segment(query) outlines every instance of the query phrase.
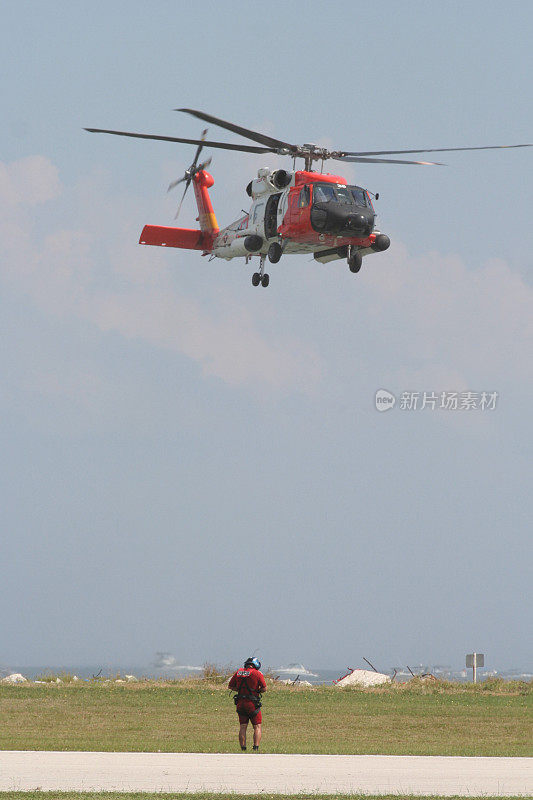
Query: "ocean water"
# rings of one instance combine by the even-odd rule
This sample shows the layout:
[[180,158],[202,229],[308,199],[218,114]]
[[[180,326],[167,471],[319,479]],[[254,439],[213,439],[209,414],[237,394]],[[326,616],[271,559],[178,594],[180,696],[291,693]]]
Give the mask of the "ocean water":
[[[122,677],[133,674],[136,678],[173,679],[201,676],[204,667],[200,665],[182,665],[165,653],[163,658],[155,659],[154,663],[147,665],[104,664],[82,665],[63,664],[55,665],[24,665],[0,664],[0,678],[13,673],[20,673],[29,680],[34,680],[43,675],[65,673],[76,675],[81,679]],[[270,673],[282,680],[296,683],[306,681],[314,685],[324,684],[329,685],[349,672],[349,668],[312,668],[300,663],[290,663],[271,668],[267,665],[263,665],[264,670],[269,669]],[[426,665],[416,665],[411,668],[415,675],[430,673],[441,679],[457,681],[472,681],[472,670]],[[533,669],[517,669],[502,671],[488,670],[478,670],[478,680],[483,680],[489,677],[502,677],[508,680],[518,680],[531,681],[533,677]],[[397,669],[395,678],[396,682],[405,682],[413,676],[407,669]],[[393,677],[395,668],[382,670]],[[367,669],[369,665],[363,664],[358,667]]]
[[[120,676],[133,675],[137,678],[164,679],[175,679],[191,677],[201,677],[203,670],[203,666],[174,664],[170,665],[159,665],[153,664],[146,666],[106,664],[89,665],[0,665],[0,678],[12,673],[19,673],[31,681],[50,674],[58,675],[64,673],[75,675],[79,678],[85,680],[97,677],[104,678],[114,678]],[[347,670],[311,670],[302,665],[296,670],[293,664],[286,668],[271,669],[270,673],[283,680],[288,680],[292,682],[307,681],[313,684],[330,684],[336,679],[345,674]]]

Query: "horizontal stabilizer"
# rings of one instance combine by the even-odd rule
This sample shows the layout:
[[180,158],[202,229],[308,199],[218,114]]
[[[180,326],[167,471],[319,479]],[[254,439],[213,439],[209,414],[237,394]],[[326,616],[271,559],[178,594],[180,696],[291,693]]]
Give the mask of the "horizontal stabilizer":
[[139,244],[173,247],[185,249],[198,250],[211,250],[211,244],[208,237],[200,230],[151,225],[145,225],[141,234]]

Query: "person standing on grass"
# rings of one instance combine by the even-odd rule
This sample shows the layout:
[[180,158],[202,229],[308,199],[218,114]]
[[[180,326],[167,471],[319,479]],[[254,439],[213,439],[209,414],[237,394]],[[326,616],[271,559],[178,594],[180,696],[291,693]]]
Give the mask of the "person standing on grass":
[[260,696],[267,689],[265,678],[260,671],[261,663],[256,657],[250,657],[244,663],[244,667],[236,671],[231,678],[228,685],[229,689],[237,692],[234,699],[239,720],[239,743],[242,751],[246,751],[246,737],[248,722],[252,722],[253,730],[253,751],[258,752],[262,733],[261,729],[262,717]]

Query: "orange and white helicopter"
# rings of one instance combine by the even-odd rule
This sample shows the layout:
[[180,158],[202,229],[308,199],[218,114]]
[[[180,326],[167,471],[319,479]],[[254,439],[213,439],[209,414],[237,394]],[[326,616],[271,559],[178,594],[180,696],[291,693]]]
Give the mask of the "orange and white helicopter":
[[[313,253],[315,259],[322,263],[345,258],[352,273],[359,273],[364,255],[385,251],[390,245],[389,237],[375,228],[375,213],[370,192],[362,187],[350,184],[341,176],[312,171],[313,164],[331,159],[343,162],[409,164],[436,166],[441,163],[387,158],[382,156],[406,154],[527,147],[532,144],[474,147],[463,147],[384,151],[330,151],[312,144],[295,145],[234,124],[196,110],[182,108],[177,110],[240,135],[262,146],[206,141],[206,129],[200,139],[192,139],[91,128],[84,129],[91,132],[198,145],[195,158],[183,177],[169,185],[169,190],[184,181],[185,187],[177,213],[177,217],[187,191],[192,182],[198,208],[199,230],[165,226],[144,225],[139,244],[181,248],[201,251],[202,255],[227,259],[244,256],[247,265],[253,257],[259,257],[259,270],[252,274],[252,285],[269,286],[269,274],[265,272],[265,262],[277,263],[284,254]],[[203,147],[207,147],[254,153],[273,153],[293,158],[293,170],[262,168],[245,189],[252,200],[250,211],[223,229],[219,229],[209,194],[215,180],[206,170],[212,158],[198,164]],[[305,170],[294,170],[296,158],[304,158]]]

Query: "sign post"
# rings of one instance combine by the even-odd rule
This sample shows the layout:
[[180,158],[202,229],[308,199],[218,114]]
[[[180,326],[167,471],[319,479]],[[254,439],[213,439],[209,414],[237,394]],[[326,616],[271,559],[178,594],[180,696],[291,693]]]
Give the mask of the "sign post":
[[466,654],[466,668],[473,668],[473,682],[476,683],[477,681],[477,667],[484,667],[484,654],[476,653]]

